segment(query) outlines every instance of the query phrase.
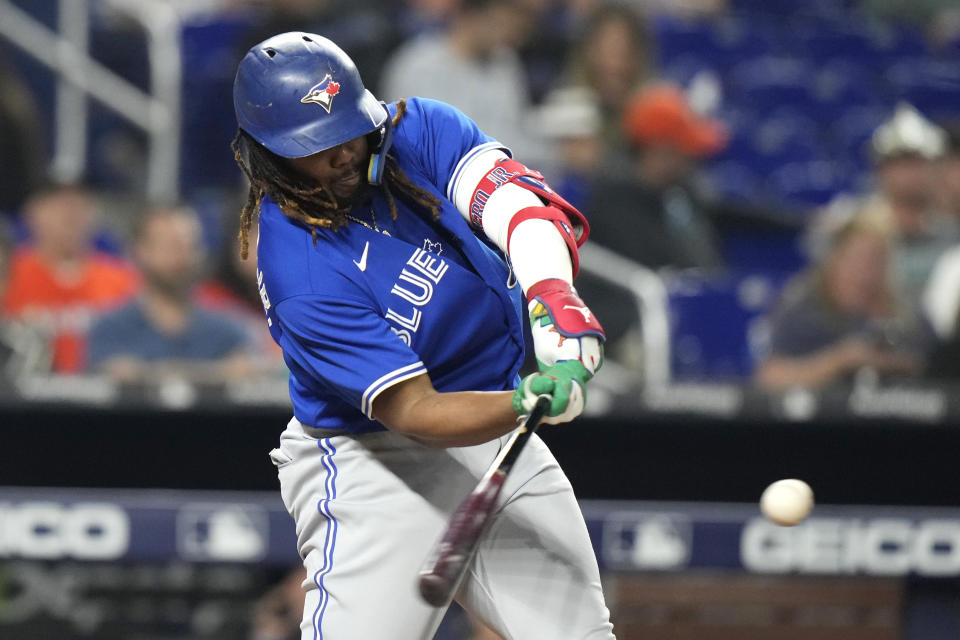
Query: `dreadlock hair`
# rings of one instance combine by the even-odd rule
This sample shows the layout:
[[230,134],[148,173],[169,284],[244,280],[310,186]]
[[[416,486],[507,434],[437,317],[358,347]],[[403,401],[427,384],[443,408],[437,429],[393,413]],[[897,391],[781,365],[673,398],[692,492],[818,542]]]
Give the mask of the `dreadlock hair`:
[[[314,244],[317,240],[317,230],[325,228],[336,230],[349,223],[347,216],[350,206],[338,203],[334,193],[322,185],[314,186],[307,185],[284,163],[283,159],[257,142],[244,129],[239,129],[231,144],[236,162],[249,181],[248,195],[241,212],[239,237],[241,258],[246,259],[248,255],[248,236],[250,227],[259,214],[261,199],[268,194],[285,215],[308,226],[311,230]],[[430,192],[414,184],[401,169],[393,156],[387,154],[382,185],[392,220],[398,218],[394,192],[409,205],[425,208],[434,218],[439,220],[440,200]],[[391,122],[395,127],[406,112],[406,100],[397,102],[397,112]]]

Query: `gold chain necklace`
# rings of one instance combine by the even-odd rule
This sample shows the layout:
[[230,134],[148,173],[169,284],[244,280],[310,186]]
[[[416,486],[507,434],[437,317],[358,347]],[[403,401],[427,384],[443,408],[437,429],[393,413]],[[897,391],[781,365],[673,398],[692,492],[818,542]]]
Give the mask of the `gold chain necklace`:
[[345,214],[346,218],[376,232],[386,235],[391,235],[385,230],[381,230],[378,225],[376,219],[374,208],[371,205],[370,210],[372,224],[349,214]]
[[374,210],[372,206],[370,208],[371,218],[372,224],[353,216],[349,214],[345,214],[348,219],[361,225],[367,228],[375,231],[380,232],[380,230],[377,224]]

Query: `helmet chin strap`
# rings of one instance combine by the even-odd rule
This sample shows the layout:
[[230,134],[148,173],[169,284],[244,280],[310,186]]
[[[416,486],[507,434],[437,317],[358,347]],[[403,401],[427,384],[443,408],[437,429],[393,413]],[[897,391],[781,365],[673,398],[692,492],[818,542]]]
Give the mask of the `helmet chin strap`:
[[371,155],[367,173],[367,180],[370,185],[381,185],[386,161],[386,157],[392,143],[392,123],[388,114],[382,129],[380,143]]

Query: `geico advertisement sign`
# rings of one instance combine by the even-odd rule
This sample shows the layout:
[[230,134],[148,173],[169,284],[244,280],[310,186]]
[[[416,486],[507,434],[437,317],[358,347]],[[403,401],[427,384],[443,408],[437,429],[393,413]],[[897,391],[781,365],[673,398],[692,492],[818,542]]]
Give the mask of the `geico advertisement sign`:
[[749,570],[764,573],[800,572],[804,573],[898,575],[913,573],[928,576],[960,576],[960,520],[931,519],[919,520],[900,518],[855,519],[847,518],[811,518],[794,527],[781,527],[761,517],[747,522],[742,532],[740,544],[742,564]]
[[77,503],[67,505],[55,502],[38,502],[0,503],[0,557],[18,557],[40,559],[72,558],[86,560],[103,560],[121,558],[129,548],[130,526],[127,514],[118,506],[107,503]]

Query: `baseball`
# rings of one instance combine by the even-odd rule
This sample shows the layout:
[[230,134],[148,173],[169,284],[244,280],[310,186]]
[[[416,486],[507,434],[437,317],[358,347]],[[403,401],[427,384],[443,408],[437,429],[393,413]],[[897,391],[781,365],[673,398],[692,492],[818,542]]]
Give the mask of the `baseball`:
[[794,526],[807,517],[813,507],[814,501],[813,491],[807,483],[798,479],[783,479],[772,483],[764,491],[760,500],[760,508],[764,515],[775,523],[784,526]]

